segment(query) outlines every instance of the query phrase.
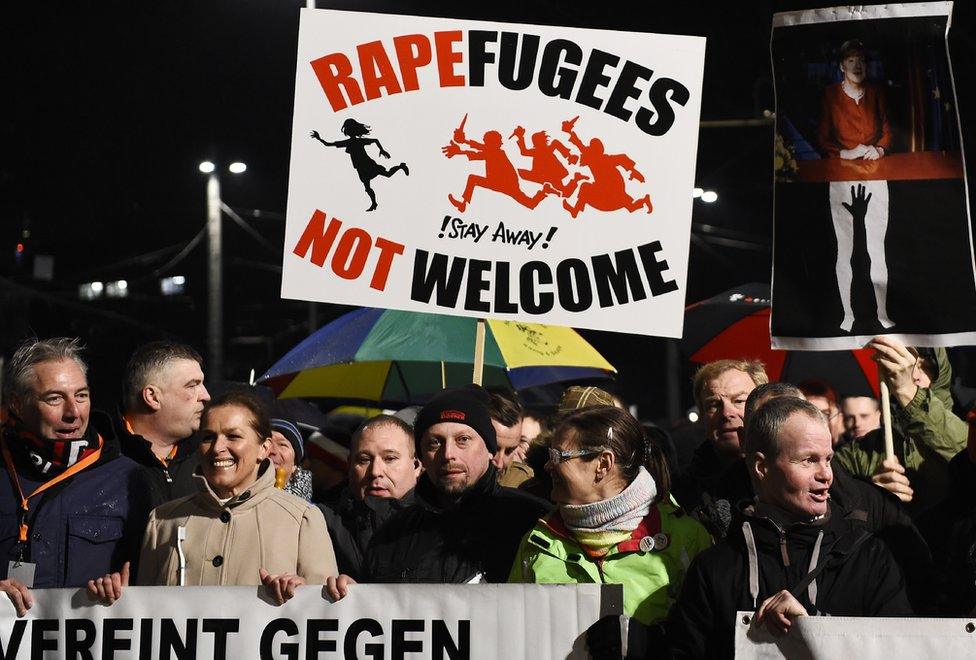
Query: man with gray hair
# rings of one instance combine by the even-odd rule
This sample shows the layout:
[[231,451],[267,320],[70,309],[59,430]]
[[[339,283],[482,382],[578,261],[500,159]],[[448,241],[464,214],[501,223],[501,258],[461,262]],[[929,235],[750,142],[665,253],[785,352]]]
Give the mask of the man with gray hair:
[[123,408],[115,425],[123,453],[144,468],[151,491],[153,506],[197,492],[198,486],[192,475],[199,463],[197,433],[204,405],[211,398],[204,384],[204,374],[201,368],[202,357],[190,346],[172,341],[154,341],[138,347],[127,362],[123,383]]
[[129,573],[129,561],[136,560],[150,509],[145,481],[139,466],[120,454],[107,416],[91,410],[87,371],[77,339],[61,338],[45,340],[28,340],[17,349],[7,365],[4,381],[4,398],[10,415],[0,438],[0,522],[0,589],[8,595],[21,617],[32,604],[30,588],[82,587],[92,578],[114,572]]
[[816,407],[804,400],[787,396],[769,400],[749,418],[744,447],[748,470],[756,496],[754,502],[744,502],[737,510],[727,538],[693,559],[680,596],[671,613],[668,630],[674,657],[734,657],[734,621],[738,610],[755,610],[754,625],[764,625],[775,634],[788,634],[796,617],[807,615],[860,616],[902,616],[912,614],[900,570],[887,547],[831,506],[829,492],[833,479],[832,467],[833,449],[828,423]]

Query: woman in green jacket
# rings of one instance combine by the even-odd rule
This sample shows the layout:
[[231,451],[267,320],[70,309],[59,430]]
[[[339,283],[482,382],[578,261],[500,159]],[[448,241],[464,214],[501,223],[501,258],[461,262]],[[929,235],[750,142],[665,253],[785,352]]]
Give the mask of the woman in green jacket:
[[661,451],[648,439],[639,423],[627,412],[610,406],[583,409],[567,416],[553,434],[547,468],[553,480],[552,499],[559,508],[537,524],[523,539],[509,577],[510,582],[549,583],[618,583],[624,586],[624,613],[646,624],[663,620],[678,593],[686,571],[692,559],[712,542],[705,529],[672,502],[668,492],[670,478]]

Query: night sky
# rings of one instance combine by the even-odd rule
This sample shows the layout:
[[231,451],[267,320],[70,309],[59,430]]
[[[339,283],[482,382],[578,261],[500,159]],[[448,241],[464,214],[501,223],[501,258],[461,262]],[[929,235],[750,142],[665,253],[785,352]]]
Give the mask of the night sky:
[[[29,3],[6,10],[0,30],[4,88],[0,124],[0,352],[7,355],[25,336],[80,335],[89,345],[96,405],[114,406],[122,364],[133,347],[149,338],[174,337],[205,349],[205,240],[177,264],[167,263],[205,227],[205,177],[196,168],[202,159],[247,162],[246,174],[222,176],[222,198],[271,244],[258,243],[225,217],[226,375],[241,381],[252,367],[261,373],[307,333],[308,304],[279,300],[281,251],[287,183],[299,10],[306,3],[293,0],[195,0],[178,2],[113,2]],[[460,3],[320,2],[318,6],[707,36],[703,120],[759,119],[773,104],[768,45],[772,12],[817,5],[770,1],[722,3],[544,2]],[[772,127],[702,128],[696,181],[721,195],[717,204],[696,203],[687,296],[690,303],[747,281],[769,281],[772,195],[771,170]],[[648,418],[662,417],[664,340],[588,330],[584,334],[621,370],[617,389]],[[957,88],[971,89],[975,56],[972,3],[957,3],[954,19]],[[76,290],[81,281],[123,279],[130,281],[130,298],[120,301],[80,302]],[[158,276],[174,274],[188,277],[188,295],[169,298],[159,296]],[[37,253],[55,257],[54,281],[33,280],[32,259]],[[318,304],[318,322],[328,321],[350,308]],[[18,261],[14,253],[18,242],[26,248]]]

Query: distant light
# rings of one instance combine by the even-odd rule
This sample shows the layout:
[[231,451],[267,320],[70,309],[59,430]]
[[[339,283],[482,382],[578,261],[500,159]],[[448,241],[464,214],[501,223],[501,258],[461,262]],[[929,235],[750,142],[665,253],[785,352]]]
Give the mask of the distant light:
[[160,290],[163,296],[180,295],[184,293],[186,280],[185,276],[179,275],[168,277],[160,279]]
[[697,198],[701,197],[704,191],[702,188],[696,187],[693,190],[693,198]]
[[693,423],[695,423],[699,420],[699,416],[698,412],[694,410],[690,410],[687,415],[689,421]]
[[16,247],[16,252],[19,254],[23,253],[25,248],[23,243],[18,243]]
[[204,161],[199,164],[199,168],[200,172],[207,174],[214,172],[216,168],[215,164],[210,161]]
[[706,203],[712,203],[716,202],[718,198],[718,194],[714,191],[708,190],[703,192],[701,196],[701,200]]
[[238,174],[245,172],[247,168],[246,164],[242,162],[234,162],[230,164],[228,168],[231,173]]
[[79,298],[83,300],[93,300],[101,297],[104,291],[104,286],[102,282],[95,281],[97,282],[90,282],[79,285]]
[[108,298],[123,298],[128,296],[128,284],[126,280],[120,280],[109,282],[105,285],[105,293]]
[[29,229],[23,229],[21,233],[22,238],[25,239],[29,239],[31,235],[31,233]]

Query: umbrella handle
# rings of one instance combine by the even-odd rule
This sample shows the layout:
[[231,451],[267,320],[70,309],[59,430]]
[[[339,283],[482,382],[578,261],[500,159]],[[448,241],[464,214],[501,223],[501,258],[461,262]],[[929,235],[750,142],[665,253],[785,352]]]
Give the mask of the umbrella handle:
[[473,370],[472,382],[476,385],[482,385],[483,378],[484,356],[486,332],[486,321],[482,318],[477,318]]

